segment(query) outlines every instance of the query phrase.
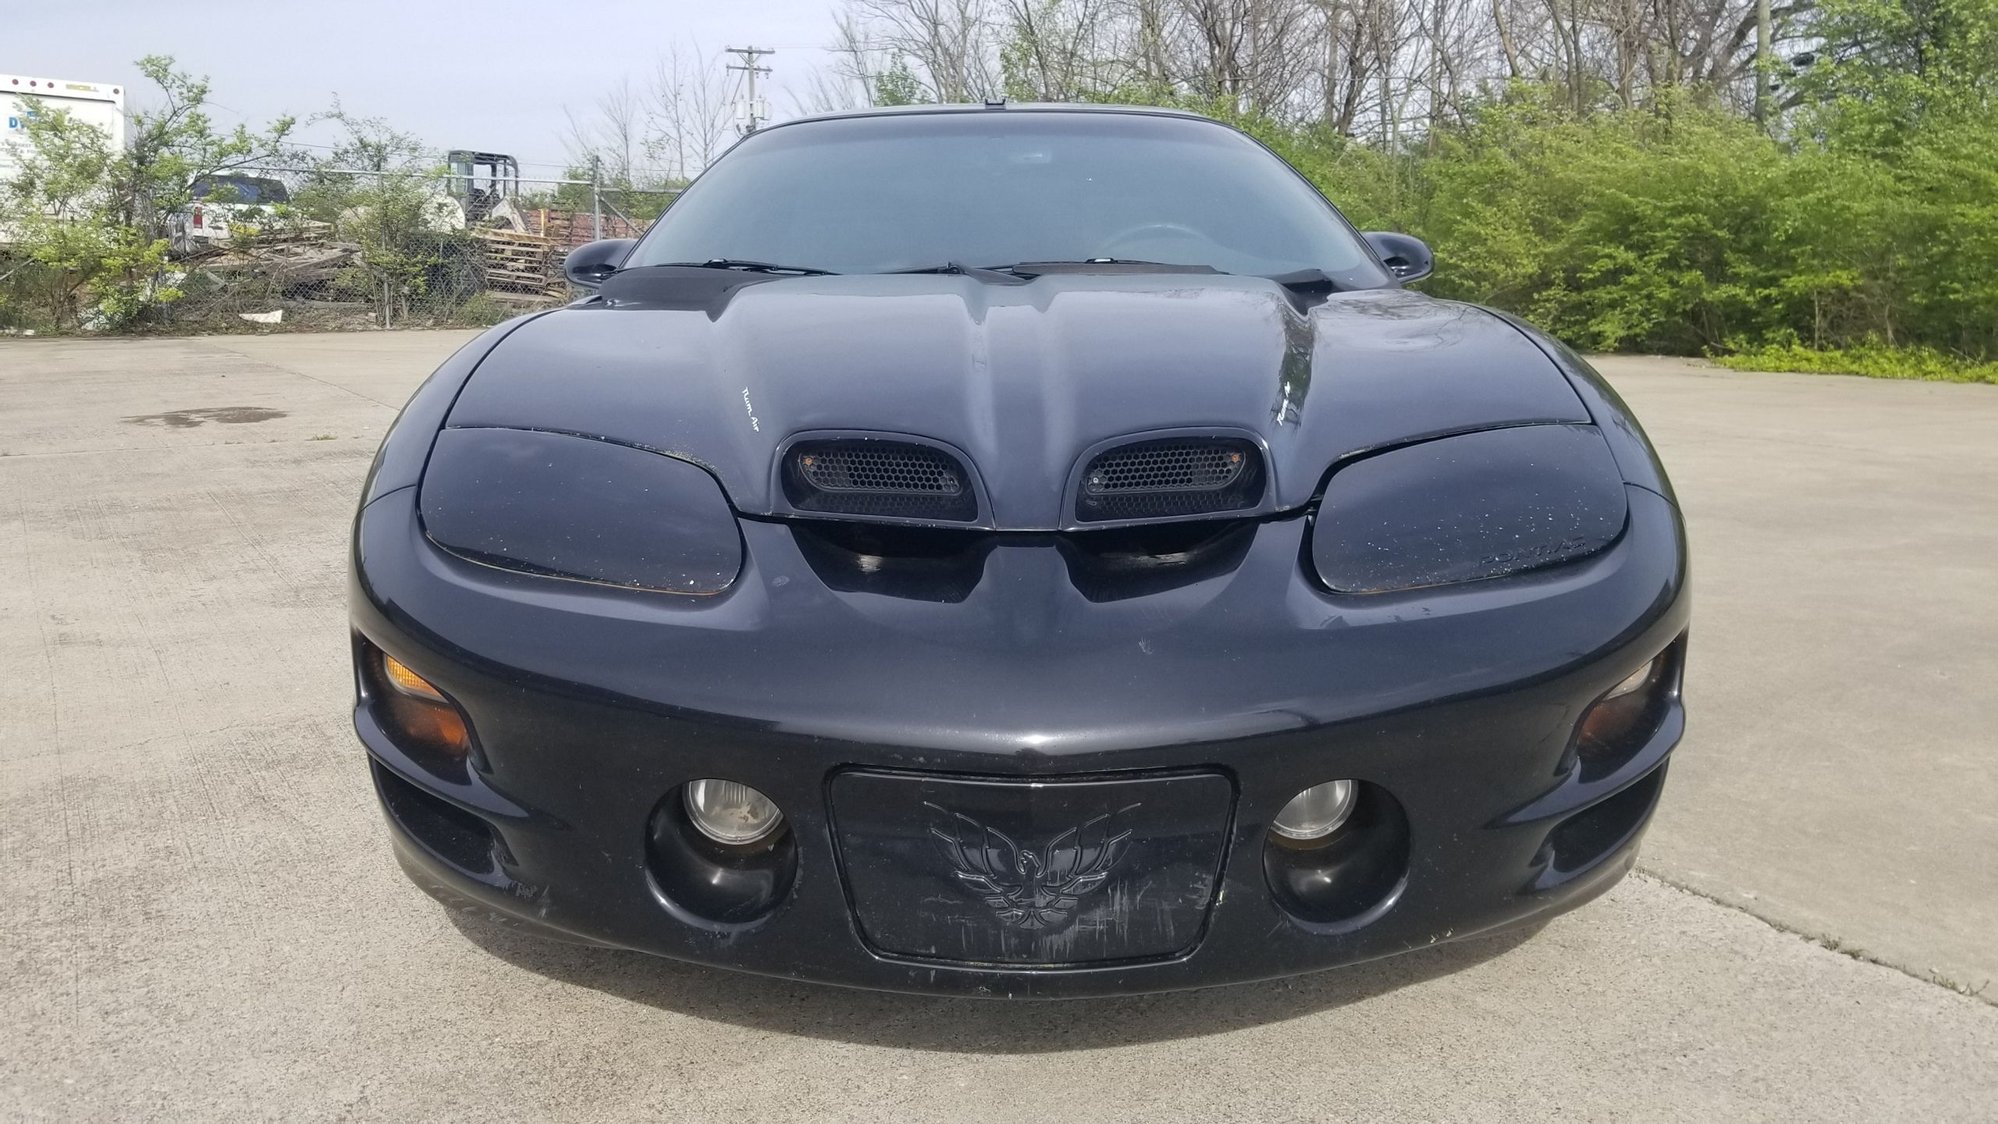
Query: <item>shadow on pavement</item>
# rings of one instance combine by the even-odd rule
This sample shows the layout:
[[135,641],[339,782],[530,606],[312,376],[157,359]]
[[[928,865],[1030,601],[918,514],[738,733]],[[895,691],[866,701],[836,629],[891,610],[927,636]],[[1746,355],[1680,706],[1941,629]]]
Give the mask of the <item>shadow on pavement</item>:
[[557,943],[509,928],[479,910],[446,910],[452,922],[469,941],[507,963],[545,977],[681,1014],[760,1030],[868,1045],[947,1052],[1032,1053],[1129,1045],[1192,1038],[1291,1019],[1365,1000],[1392,990],[1458,972],[1504,954],[1531,937],[1541,926],[1531,925],[1362,964],[1278,980],[1147,996],[1049,1001],[1003,1001],[872,992],[725,971],[632,952]]

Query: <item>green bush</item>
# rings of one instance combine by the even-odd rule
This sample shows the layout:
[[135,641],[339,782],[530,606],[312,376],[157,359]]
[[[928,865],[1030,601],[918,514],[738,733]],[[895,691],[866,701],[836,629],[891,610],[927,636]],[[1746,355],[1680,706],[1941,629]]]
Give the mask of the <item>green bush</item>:
[[1848,374],[1885,378],[1998,384],[1998,362],[1969,361],[1925,347],[1891,347],[1875,343],[1839,349],[1815,349],[1794,343],[1754,348],[1716,357],[1717,363],[1735,370]]
[[1390,153],[1343,138],[1246,121],[1246,125],[1313,180],[1360,228],[1405,230],[1429,241],[1439,260],[1429,292],[1513,310],[1582,349],[1697,354],[1797,345],[1804,350],[1912,347],[1971,362],[1998,356],[1998,115],[1930,114],[1886,151],[1807,135],[1780,141],[1728,109],[1685,91],[1663,91],[1641,108],[1577,113],[1550,90],[1520,84],[1417,147]]
[[457,325],[483,327],[495,325],[518,314],[522,309],[483,291],[470,296],[440,318],[442,322]]

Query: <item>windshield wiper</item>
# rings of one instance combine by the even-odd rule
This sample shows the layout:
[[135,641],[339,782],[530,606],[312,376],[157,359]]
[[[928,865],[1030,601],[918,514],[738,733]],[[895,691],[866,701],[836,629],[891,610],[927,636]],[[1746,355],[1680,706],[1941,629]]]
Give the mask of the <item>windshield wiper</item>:
[[1050,272],[1086,273],[1091,272],[1118,273],[1191,273],[1220,274],[1224,272],[1210,265],[1105,257],[1086,259],[1024,261],[1004,268],[1019,275],[1031,277]]
[[698,262],[690,261],[658,263],[660,265],[693,268],[728,269],[742,272],[806,276],[821,276],[836,275],[835,271],[809,267],[785,265],[761,261],[726,258],[712,258]]
[[952,261],[940,265],[893,270],[888,272],[896,275],[911,274],[963,275],[982,281],[993,283],[1022,284],[1030,279],[1014,272],[1011,266],[986,267],[972,266]]
[[1173,263],[1147,260],[1101,257],[1088,259],[1024,261],[1008,265],[973,266],[952,260],[938,265],[884,271],[889,275],[918,274],[961,275],[992,283],[1022,284],[1048,273],[1086,274],[1090,273],[1123,274],[1187,273],[1222,275],[1226,272],[1205,264]]

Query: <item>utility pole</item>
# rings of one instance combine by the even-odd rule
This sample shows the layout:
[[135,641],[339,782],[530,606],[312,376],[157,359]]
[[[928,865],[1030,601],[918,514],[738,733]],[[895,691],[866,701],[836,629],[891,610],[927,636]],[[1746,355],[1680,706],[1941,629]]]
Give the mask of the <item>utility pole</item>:
[[1754,109],[1756,121],[1766,129],[1768,124],[1771,96],[1771,81],[1772,17],[1770,0],[1757,0],[1755,103]]
[[727,65],[726,70],[746,73],[746,94],[740,128],[744,135],[755,130],[765,116],[756,95],[756,83],[759,75],[767,76],[772,73],[771,68],[757,65],[759,58],[776,53],[774,49],[750,47],[726,48],[725,52],[735,55],[742,59],[742,65]]
[[599,240],[603,238],[602,223],[602,209],[600,157],[593,154],[591,160],[592,240]]
[[1429,122],[1425,140],[1428,148],[1433,152],[1437,144],[1442,121],[1443,105],[1443,67],[1444,55],[1443,40],[1444,0],[1435,0],[1432,24],[1428,30],[1431,51],[1429,105]]

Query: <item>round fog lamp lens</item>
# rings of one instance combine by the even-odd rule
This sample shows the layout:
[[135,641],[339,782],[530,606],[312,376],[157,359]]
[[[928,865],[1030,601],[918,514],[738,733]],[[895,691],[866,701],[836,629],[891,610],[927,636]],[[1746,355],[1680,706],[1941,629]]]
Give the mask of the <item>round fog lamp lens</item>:
[[685,804],[690,820],[702,834],[717,842],[730,845],[743,845],[755,842],[773,833],[782,822],[782,813],[768,797],[752,787],[736,782],[717,779],[703,779],[690,782],[685,788]]
[[1350,816],[1356,803],[1357,790],[1354,781],[1342,779],[1315,785],[1300,792],[1289,801],[1270,824],[1270,829],[1285,838],[1301,841],[1312,841],[1326,837],[1343,825]]

